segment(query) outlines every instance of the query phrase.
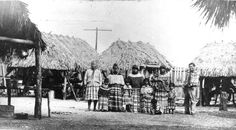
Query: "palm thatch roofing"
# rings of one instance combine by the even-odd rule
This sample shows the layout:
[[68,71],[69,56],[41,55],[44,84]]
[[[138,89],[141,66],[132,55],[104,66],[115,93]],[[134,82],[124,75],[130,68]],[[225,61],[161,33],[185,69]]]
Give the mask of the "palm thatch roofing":
[[221,76],[227,77],[236,76],[236,44],[232,42],[228,43],[224,43],[223,42],[219,43],[210,43],[203,47],[200,53],[200,55],[195,58],[194,61],[196,63],[197,67],[201,69],[201,76],[208,77],[223,77]]
[[206,23],[210,22],[211,21],[213,25],[219,28],[222,28],[228,25],[230,20],[230,18],[235,18],[236,14],[236,1],[234,0],[194,0],[193,8],[194,7],[198,8],[198,9],[201,13],[203,17],[206,21]]
[[[4,36],[4,37],[21,39],[30,40],[34,42],[35,43],[40,43],[42,48],[44,49],[46,44],[42,41],[40,32],[34,23],[31,22],[28,15],[29,12],[25,3],[17,0],[6,1],[4,0],[5,1],[0,1],[0,36]],[[1,42],[0,47],[0,57],[4,57],[7,55],[20,55],[20,50],[25,50],[30,49],[35,47],[31,45],[31,46],[23,44],[7,43],[3,41],[0,41]]]
[[160,66],[162,65],[168,68],[171,68],[171,66],[170,62],[167,61],[165,57],[156,50],[155,47],[148,43],[144,43],[140,41],[138,42],[129,42],[131,41],[126,42],[119,40],[115,41],[117,42],[113,42],[111,46],[101,54],[99,58],[101,66],[101,68],[105,69],[110,68],[112,67],[114,63],[117,63],[121,69],[127,70],[131,68],[133,64],[134,65],[140,65],[138,66],[145,64],[154,64],[158,66]]
[[[47,46],[45,51],[43,52],[41,57],[42,59],[42,68],[47,69],[61,70],[65,70],[74,69],[76,64],[85,69],[89,67],[91,61],[97,59],[98,54],[97,53],[88,43],[78,38],[60,35],[54,34],[42,33],[42,38],[45,42]],[[14,58],[11,63],[10,67],[30,67],[35,66],[35,58],[34,53],[30,53],[30,55],[25,59],[20,59]]]

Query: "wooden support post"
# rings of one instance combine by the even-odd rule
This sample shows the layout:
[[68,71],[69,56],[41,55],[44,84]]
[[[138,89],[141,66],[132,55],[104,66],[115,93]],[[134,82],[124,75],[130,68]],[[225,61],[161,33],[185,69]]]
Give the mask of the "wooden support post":
[[204,78],[200,78],[200,87],[199,100],[200,106],[203,106],[203,88]]
[[48,117],[51,117],[51,113],[50,104],[50,99],[49,90],[47,93],[48,97],[47,95],[48,101]]
[[2,71],[3,81],[3,86],[7,87],[6,86],[6,82],[5,71],[5,67],[3,63],[2,63],[1,67]]
[[10,80],[9,85],[6,86],[7,88],[8,102],[9,107],[11,104],[11,90],[12,84],[12,80]]
[[67,83],[69,83],[69,87],[70,87],[75,100],[77,101],[77,99],[74,89],[73,85],[69,82]]
[[36,89],[35,98],[35,102],[34,117],[40,119],[41,119],[42,113],[41,113],[42,97],[42,79],[41,64],[41,49],[40,42],[38,42],[36,48],[35,47],[35,52],[36,68],[36,72],[37,76],[36,83]]
[[63,92],[63,100],[66,100],[66,93],[67,81],[66,76],[64,74],[64,79]]

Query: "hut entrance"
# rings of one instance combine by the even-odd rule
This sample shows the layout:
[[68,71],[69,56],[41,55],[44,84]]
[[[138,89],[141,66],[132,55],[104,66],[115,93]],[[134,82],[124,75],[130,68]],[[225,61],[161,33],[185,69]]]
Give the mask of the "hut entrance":
[[219,97],[221,92],[223,91],[227,92],[229,96],[228,95],[228,100],[229,104],[231,101],[235,106],[235,99],[234,95],[236,91],[236,78],[234,77],[204,77],[202,83],[202,88],[201,86],[202,92],[201,91],[202,97],[202,105],[206,106],[219,104]]

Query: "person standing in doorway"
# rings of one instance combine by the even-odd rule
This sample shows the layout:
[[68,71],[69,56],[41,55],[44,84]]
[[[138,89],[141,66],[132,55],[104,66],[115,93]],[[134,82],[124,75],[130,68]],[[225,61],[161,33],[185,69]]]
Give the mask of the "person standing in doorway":
[[185,98],[184,101],[185,110],[185,114],[189,114],[193,115],[194,114],[196,110],[195,109],[197,108],[195,108],[198,101],[199,95],[199,74],[198,74],[194,63],[190,63],[189,65],[189,69],[187,70],[186,75],[184,89]]
[[90,109],[92,101],[93,101],[94,105],[94,109],[92,110],[96,111],[96,107],[98,99],[98,92],[99,88],[102,84],[102,75],[100,70],[98,68],[97,70],[97,65],[95,61],[94,61],[92,62],[91,63],[91,69],[88,69],[85,74],[84,81],[84,83],[86,87],[86,91],[85,100],[89,101],[88,102],[88,108],[89,112],[91,109]]

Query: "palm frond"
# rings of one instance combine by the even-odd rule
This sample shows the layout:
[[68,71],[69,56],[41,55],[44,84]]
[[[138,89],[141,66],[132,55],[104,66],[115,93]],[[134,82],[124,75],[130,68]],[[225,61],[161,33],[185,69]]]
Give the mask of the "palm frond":
[[200,11],[203,18],[205,20],[205,24],[209,23],[211,20],[211,25],[213,25],[219,28],[224,28],[222,27],[228,26],[231,17],[232,17],[236,15],[236,1],[228,0],[192,0],[194,1],[193,6],[194,7],[198,8],[198,11]]

